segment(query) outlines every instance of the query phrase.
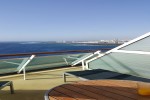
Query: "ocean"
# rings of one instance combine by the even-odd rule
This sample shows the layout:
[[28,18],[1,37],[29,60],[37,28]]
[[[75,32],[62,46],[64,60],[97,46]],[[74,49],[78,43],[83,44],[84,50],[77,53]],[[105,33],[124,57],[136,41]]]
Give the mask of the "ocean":
[[0,42],[0,54],[10,54],[25,53],[40,52],[50,52],[59,51],[74,50],[96,50],[104,48],[109,48],[111,49],[117,46],[115,45],[97,45],[81,44],[71,44],[61,43],[57,43],[41,42]]
[[[25,53],[42,52],[53,52],[60,51],[77,50],[98,50],[106,48],[111,48],[109,49],[116,47],[116,45],[98,45],[80,44],[74,44],[58,43],[40,42],[0,42],[0,55],[5,54],[14,54]],[[28,71],[29,69],[32,70],[36,69],[53,68],[62,66],[66,66],[66,62],[65,64],[64,60],[61,55],[57,56],[49,56],[44,58],[40,57],[38,59],[38,57],[32,62],[28,65],[32,67],[31,68],[29,67],[28,66]],[[17,70],[18,65],[15,64],[23,61],[20,59],[18,60],[14,59],[10,59],[13,58],[19,58],[21,57],[17,57],[12,56],[14,57],[9,56],[11,57],[0,57],[0,59],[4,59],[0,61],[0,74],[11,73],[16,73],[16,68]],[[74,61],[71,59],[66,59],[69,61]],[[43,62],[44,62],[46,65],[43,65]],[[60,63],[55,63],[57,62],[62,62]],[[48,64],[49,64],[48,67],[47,64]],[[52,63],[53,66],[51,66]],[[34,65],[33,68],[32,65],[33,65]]]

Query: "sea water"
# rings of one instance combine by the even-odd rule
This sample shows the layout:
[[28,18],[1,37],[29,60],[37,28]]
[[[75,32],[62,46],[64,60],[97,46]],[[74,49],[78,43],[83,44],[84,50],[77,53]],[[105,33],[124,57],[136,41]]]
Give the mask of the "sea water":
[[59,51],[74,50],[98,50],[107,48],[111,49],[117,46],[118,45],[98,45],[82,44],[75,44],[61,43],[57,43],[41,42],[0,42],[0,54],[10,54],[25,53],[40,52],[52,52]]

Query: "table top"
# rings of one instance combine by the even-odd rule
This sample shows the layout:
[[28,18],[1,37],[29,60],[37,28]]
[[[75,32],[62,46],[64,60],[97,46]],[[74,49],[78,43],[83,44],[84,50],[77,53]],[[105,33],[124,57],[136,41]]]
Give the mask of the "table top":
[[88,81],[82,81],[73,83],[65,84],[59,86],[52,89],[48,92],[48,99],[51,100],[86,100],[150,100],[150,96],[142,96],[138,94],[137,89],[137,83],[136,81],[118,80],[92,80]]

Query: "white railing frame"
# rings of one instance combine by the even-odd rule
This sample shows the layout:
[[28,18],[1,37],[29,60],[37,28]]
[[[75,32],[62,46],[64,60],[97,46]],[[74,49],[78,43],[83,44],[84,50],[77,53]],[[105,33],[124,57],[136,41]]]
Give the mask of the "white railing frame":
[[66,58],[63,58],[66,64],[69,65],[69,63],[68,63]]
[[82,63],[82,69],[85,70],[86,69],[85,64],[85,60],[86,60],[96,54],[98,54],[98,56],[101,52],[102,51],[97,51],[92,54],[86,57],[81,60],[80,60],[71,66],[74,66],[80,63]]
[[150,55],[150,52],[140,51],[135,51],[123,50],[114,50],[113,52],[121,53],[134,54],[149,55]]
[[16,63],[7,61],[3,61],[3,62],[16,65],[20,65],[20,63]]

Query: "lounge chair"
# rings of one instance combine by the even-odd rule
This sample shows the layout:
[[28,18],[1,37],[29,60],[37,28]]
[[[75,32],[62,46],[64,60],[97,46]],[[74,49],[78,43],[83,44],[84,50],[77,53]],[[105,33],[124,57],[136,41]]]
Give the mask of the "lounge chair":
[[13,82],[11,81],[0,81],[0,90],[7,86],[10,86],[10,90],[11,94],[14,94]]
[[63,76],[64,78],[64,82],[66,82],[66,76],[68,76],[68,75],[77,77],[83,80],[91,80],[106,79],[111,79],[124,80],[128,80],[139,81],[146,82],[150,82],[150,79],[143,78],[139,77],[126,74],[122,74],[117,72],[107,71],[109,70],[97,69],[93,69],[95,70],[90,70],[76,71],[71,71],[65,72]]
[[108,51],[103,54],[100,54],[97,56],[87,60],[86,59],[82,59],[85,60],[82,62],[86,65],[84,66],[82,66],[85,71],[81,71],[67,72],[64,73],[64,81],[66,81],[66,75],[70,75],[78,77],[84,79],[88,80],[103,79],[119,79],[132,80],[139,81],[150,82],[150,60],[149,62],[150,54],[150,43],[149,45],[150,39],[150,32],[134,39],[119,46]]

